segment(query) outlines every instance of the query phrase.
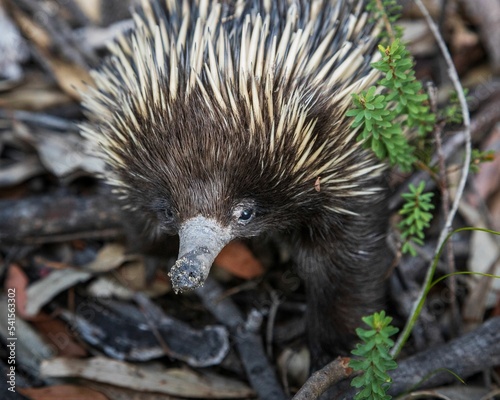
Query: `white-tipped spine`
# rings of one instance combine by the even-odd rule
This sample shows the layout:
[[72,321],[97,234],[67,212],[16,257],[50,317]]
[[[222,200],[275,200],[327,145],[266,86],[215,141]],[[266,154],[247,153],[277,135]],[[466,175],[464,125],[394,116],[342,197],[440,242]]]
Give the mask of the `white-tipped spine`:
[[[378,26],[373,26],[371,36],[365,40],[359,36],[370,26],[368,13],[361,11],[362,0],[314,0],[309,3],[302,0],[289,1],[281,30],[275,28],[277,6],[270,0],[248,5],[242,0],[235,4],[234,15],[223,15],[228,5],[209,0],[162,0],[167,19],[156,14],[158,8],[151,5],[152,0],[141,0],[142,12],[133,15],[136,28],[131,34],[121,36],[109,47],[113,57],[107,66],[92,74],[98,89],[85,96],[85,105],[102,124],[105,137],[98,140],[111,164],[122,166],[123,159],[115,153],[117,147],[130,143],[140,147],[144,120],[162,127],[169,127],[168,119],[174,119],[175,103],[185,104],[196,89],[213,117],[227,112],[228,131],[241,128],[235,121],[248,121],[248,145],[263,143],[262,154],[273,154],[282,150],[282,146],[293,146],[296,150],[296,163],[292,171],[302,180],[321,175],[322,188],[330,187],[337,179],[335,167],[344,162],[362,147],[355,139],[356,130],[345,130],[339,138],[332,126],[332,136],[320,138],[315,132],[317,120],[309,114],[319,99],[333,106],[341,114],[350,106],[350,93],[364,90],[378,78],[378,73],[365,66],[380,57],[373,49]],[[361,175],[375,173],[380,170],[369,165],[360,169]],[[333,17],[330,21],[321,19],[325,7]],[[87,127],[84,134],[96,142],[100,132],[91,135]],[[308,19],[300,15],[302,7],[308,7]],[[352,9],[352,15],[340,15],[346,9]],[[179,20],[171,21],[167,15],[176,15]],[[237,27],[232,21],[241,21],[242,27]],[[325,25],[318,28],[319,19]],[[265,139],[257,140],[257,134]],[[362,193],[361,189],[350,193]],[[283,158],[276,160],[281,165]]]

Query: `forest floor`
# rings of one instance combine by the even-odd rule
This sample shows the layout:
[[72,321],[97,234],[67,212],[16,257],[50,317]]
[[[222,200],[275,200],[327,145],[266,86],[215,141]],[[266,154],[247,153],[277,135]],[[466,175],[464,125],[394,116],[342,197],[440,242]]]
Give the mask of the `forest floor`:
[[[87,155],[78,124],[85,120],[80,104],[80,91],[93,82],[89,71],[106,55],[105,43],[132,25],[125,0],[0,0],[0,343],[0,397],[8,399],[55,400],[140,400],[250,398],[279,399],[293,396],[309,377],[309,354],[307,349],[305,291],[290,259],[290,250],[277,238],[232,242],[220,253],[205,287],[195,293],[175,295],[166,272],[177,257],[177,239],[167,243],[169,251],[161,269],[148,268],[147,258],[128,252],[121,210],[110,197],[105,186],[96,176],[103,167],[100,160]],[[410,338],[399,357],[392,393],[414,398],[469,400],[500,399],[500,280],[483,275],[500,275],[500,237],[484,231],[462,231],[452,236],[437,266],[436,279],[454,271],[479,273],[451,276],[432,287]],[[500,231],[500,133],[500,3],[495,0],[429,0],[424,2],[440,29],[467,94],[473,154],[468,180],[452,228],[474,227]],[[420,156],[431,164],[420,163],[414,173],[391,172],[390,229],[388,237],[394,257],[386,312],[394,318],[393,324],[401,330],[408,319],[424,281],[460,179],[467,133],[460,123],[450,123],[427,138],[435,150],[438,141],[442,148]],[[453,89],[446,64],[432,33],[413,2],[404,1],[401,21],[409,49],[416,60],[416,73],[441,110],[450,105]],[[397,228],[403,193],[422,180],[434,195],[434,217],[416,257],[401,254],[401,238]],[[338,396],[353,397],[345,382],[339,384]]]

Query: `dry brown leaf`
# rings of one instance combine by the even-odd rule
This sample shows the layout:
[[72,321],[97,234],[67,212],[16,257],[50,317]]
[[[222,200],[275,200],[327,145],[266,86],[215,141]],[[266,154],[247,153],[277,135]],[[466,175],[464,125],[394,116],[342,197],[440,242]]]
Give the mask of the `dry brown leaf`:
[[122,266],[117,272],[117,273],[120,278],[120,280],[125,286],[133,291],[141,290],[146,287],[146,270],[143,262],[139,261],[135,261]]
[[[494,299],[490,294],[494,290],[500,289],[500,281],[484,276],[472,276],[467,279],[469,291],[462,310],[463,316],[468,325],[466,328],[471,329],[481,322],[486,309],[492,306]],[[481,231],[472,231],[469,246],[469,257],[467,263],[468,270],[474,272],[491,274],[495,274],[495,267],[494,263],[499,254],[497,239],[494,235]],[[478,191],[468,191],[460,202],[459,208],[461,215],[465,220],[469,226],[485,228],[489,225],[480,209],[479,203],[485,200],[479,198],[483,195]],[[447,175],[450,183],[450,194],[454,199],[458,180],[459,170],[454,170]],[[477,177],[471,174],[471,179],[475,180]]]
[[78,377],[128,388],[140,391],[163,393],[191,398],[210,398],[214,399],[235,398],[246,398],[253,394],[252,390],[242,382],[212,374],[208,376],[200,375],[185,369],[167,369],[156,363],[142,364],[134,364],[113,360],[103,357],[94,357],[86,360],[76,359],[58,358],[42,361],[41,371],[43,375],[49,377]]
[[116,243],[110,243],[102,247],[97,254],[95,259],[90,263],[85,266],[85,269],[94,272],[99,273],[111,271],[116,269],[121,266],[124,262],[132,260],[137,257],[126,254],[126,249],[122,244]]
[[51,44],[51,41],[49,36],[39,25],[34,23],[26,14],[22,12],[17,8],[13,8],[10,10],[17,23],[18,27],[20,27],[25,38],[43,48],[49,48]]
[[75,1],[86,16],[90,19],[96,24],[101,21],[101,16],[102,0],[75,0]]
[[43,317],[31,322],[40,333],[52,343],[54,348],[56,348],[59,356],[72,357],[84,357],[88,355],[86,350],[76,341],[71,333],[71,328],[62,321],[58,319],[55,319],[44,313]]
[[75,100],[80,101],[80,92],[85,90],[87,85],[93,85],[93,80],[87,70],[80,66],[65,60],[57,56],[50,51],[52,45],[50,36],[45,31],[45,30],[35,23],[17,8],[14,8],[13,15],[17,22],[18,26],[20,26],[25,37],[29,39],[31,43],[35,46],[43,59],[45,64],[51,71],[61,89]]
[[455,14],[448,18],[447,23],[448,26],[453,32],[451,36],[451,47],[455,52],[459,51],[463,51],[479,45],[479,35],[468,27],[466,23],[460,15]]
[[[472,321],[478,321],[482,320],[486,308],[493,306],[492,302],[494,299],[489,296],[492,290],[500,290],[500,284],[499,280],[483,276],[472,276],[467,281],[470,289],[464,305],[463,313],[464,317]],[[467,263],[469,271],[481,273],[495,274],[494,263],[499,254],[498,245],[494,235],[480,231],[473,231],[471,234],[469,258]],[[466,220],[469,226],[482,227],[486,227],[487,225],[475,206],[471,206],[463,198],[460,203],[460,210],[462,215]]]
[[87,70],[79,66],[53,56],[46,51],[43,55],[45,60],[49,65],[58,83],[62,90],[77,101],[81,101],[80,93],[86,91],[89,85],[93,85],[93,80]]
[[63,106],[69,103],[72,99],[59,90],[56,90],[48,88],[45,90],[27,88],[5,93],[0,96],[0,107],[8,109],[35,111],[43,111],[43,110],[59,106]]
[[[94,261],[85,267],[95,272],[106,272],[117,268],[116,274],[107,274],[99,277],[88,286],[89,293],[96,297],[105,298],[115,297],[124,300],[129,300],[133,298],[135,291],[139,291],[152,298],[164,295],[171,290],[170,280],[164,278],[164,275],[159,270],[154,280],[150,283],[146,280],[146,269],[143,258],[132,255],[125,254],[125,249],[122,245],[116,244],[113,244],[103,247]],[[122,266],[126,262],[128,263]]]
[[214,263],[219,267],[240,278],[247,279],[253,279],[264,274],[264,268],[260,262],[252,253],[245,244],[240,241],[233,241],[223,248],[223,249],[217,257]]
[[0,186],[1,188],[14,186],[22,183],[29,179],[44,173],[45,169],[36,156],[26,156],[23,160],[11,165],[0,168]]
[[26,315],[33,316],[37,314],[44,305],[61,292],[79,283],[86,281],[92,277],[92,274],[88,272],[68,268],[66,269],[53,271],[46,277],[32,284],[27,290],[27,298]]
[[137,0],[74,0],[78,5],[85,15],[93,21],[95,25],[107,25],[112,22],[125,18],[130,18],[130,14],[126,11],[130,9],[131,4],[138,3]]
[[92,388],[99,392],[104,394],[113,400],[180,400],[182,399],[176,396],[174,397],[166,394],[154,393],[146,393],[124,388],[117,387],[117,386],[100,383],[94,381],[82,380],[80,381],[84,382],[86,387]]
[[403,41],[408,44],[408,48],[413,56],[426,57],[435,53],[436,49],[436,46],[434,38],[428,26],[424,20],[405,20],[400,24],[404,29]]
[[5,289],[5,293],[8,293],[8,289],[12,290],[13,289],[15,290],[16,308],[16,312],[21,318],[25,318],[25,311],[27,300],[26,288],[27,288],[29,281],[24,271],[18,264],[13,264],[8,267],[6,279],[4,285]]
[[28,397],[32,400],[109,400],[109,398],[102,394],[94,390],[79,386],[69,385],[62,385],[58,386],[54,386],[43,388],[35,388],[21,389],[23,388],[16,389],[23,395]]
[[39,111],[58,106],[63,106],[73,101],[69,96],[64,93],[53,84],[46,81],[47,76],[39,73],[31,73],[27,78],[25,83],[14,90],[0,94],[0,107],[8,109]]

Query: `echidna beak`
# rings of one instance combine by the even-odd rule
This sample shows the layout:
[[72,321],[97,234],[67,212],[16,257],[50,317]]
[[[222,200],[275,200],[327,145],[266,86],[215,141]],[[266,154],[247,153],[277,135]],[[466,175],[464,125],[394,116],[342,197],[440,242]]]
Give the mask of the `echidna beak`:
[[228,227],[224,227],[216,221],[202,216],[197,216],[186,221],[182,224],[179,233],[180,245],[178,259],[168,274],[171,278],[172,286],[175,292],[180,292],[195,289],[203,285],[208,275],[213,262],[215,258],[223,248],[232,238]]

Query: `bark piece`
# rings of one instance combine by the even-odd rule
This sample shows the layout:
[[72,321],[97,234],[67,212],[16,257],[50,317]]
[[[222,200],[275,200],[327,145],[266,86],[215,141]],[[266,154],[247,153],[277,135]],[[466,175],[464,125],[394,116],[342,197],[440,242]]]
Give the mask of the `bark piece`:
[[219,364],[227,354],[229,350],[229,343],[228,334],[225,328],[221,326],[207,326],[202,329],[193,329],[187,324],[164,314],[158,307],[141,295],[136,295],[142,297],[141,306],[147,305],[147,309],[141,310],[131,304],[113,300],[97,301],[91,298],[76,297],[76,314],[66,310],[62,312],[62,317],[70,323],[83,340],[101,350],[110,357],[132,361],[146,361],[166,355],[185,362],[194,367],[205,367]]
[[5,244],[19,243],[26,244],[38,244],[50,242],[70,240],[72,236],[80,238],[93,237],[103,235],[99,237],[115,237],[122,234],[122,214],[118,206],[110,200],[108,195],[79,196],[60,193],[30,197],[19,200],[0,200],[0,241]]

